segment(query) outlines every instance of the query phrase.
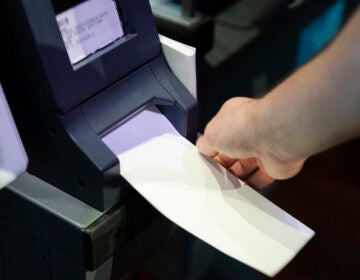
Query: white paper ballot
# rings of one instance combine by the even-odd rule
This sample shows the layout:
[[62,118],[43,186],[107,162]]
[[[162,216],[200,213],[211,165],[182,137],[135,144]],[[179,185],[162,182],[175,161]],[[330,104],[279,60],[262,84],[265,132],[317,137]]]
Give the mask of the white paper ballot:
[[[139,143],[118,154],[122,176],[146,199],[165,216],[184,229],[226,254],[256,269],[269,276],[273,276],[286,265],[313,236],[313,231],[273,204],[212,160],[200,155],[195,146],[169,128],[171,134],[165,134],[147,137],[142,131],[152,129],[156,131],[158,123],[151,121],[151,114],[155,118],[162,118],[162,123],[159,133],[163,133],[164,127],[172,125],[159,113],[150,111],[141,113],[123,127],[119,128],[120,133],[126,133],[126,137],[139,139],[139,134],[143,134],[143,138],[148,140],[140,144]],[[109,137],[105,142],[111,143]],[[109,146],[116,150],[114,144]],[[141,127],[141,120],[145,121]]]
[[197,97],[197,90],[196,67],[196,50],[195,48],[181,43],[164,36],[159,35],[160,41],[162,45],[162,50],[164,54],[170,68],[175,75],[183,84],[196,99]]

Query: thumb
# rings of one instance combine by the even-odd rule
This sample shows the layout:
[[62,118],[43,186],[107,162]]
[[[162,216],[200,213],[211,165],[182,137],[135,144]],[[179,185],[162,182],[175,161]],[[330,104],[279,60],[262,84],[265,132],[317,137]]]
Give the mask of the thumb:
[[203,135],[199,137],[196,142],[196,145],[200,153],[210,157],[215,157],[218,153],[218,152],[209,146],[207,142],[205,137]]

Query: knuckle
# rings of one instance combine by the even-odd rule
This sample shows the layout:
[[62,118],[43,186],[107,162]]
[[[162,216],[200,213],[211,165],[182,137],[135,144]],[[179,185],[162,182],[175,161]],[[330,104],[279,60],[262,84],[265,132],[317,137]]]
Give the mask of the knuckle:
[[216,128],[214,126],[214,122],[209,122],[211,123],[208,123],[205,129],[204,134],[204,139],[206,142],[206,144],[212,147],[216,146],[216,142],[217,142],[216,138],[217,138]]

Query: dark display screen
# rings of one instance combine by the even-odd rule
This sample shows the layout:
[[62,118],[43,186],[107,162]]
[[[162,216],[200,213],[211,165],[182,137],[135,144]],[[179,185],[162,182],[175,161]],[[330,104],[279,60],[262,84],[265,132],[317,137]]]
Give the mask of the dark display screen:
[[56,14],[58,14],[71,8],[83,2],[87,2],[83,0],[51,0],[52,3]]

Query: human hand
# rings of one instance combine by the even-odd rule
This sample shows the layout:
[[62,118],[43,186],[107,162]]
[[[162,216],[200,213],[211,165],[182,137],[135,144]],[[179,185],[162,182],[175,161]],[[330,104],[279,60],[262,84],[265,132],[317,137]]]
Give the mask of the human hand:
[[267,137],[268,129],[261,129],[267,126],[268,120],[261,119],[261,100],[238,97],[227,100],[215,117],[207,125],[203,136],[198,139],[196,145],[201,153],[212,158],[221,164],[236,176],[246,181],[246,183],[255,188],[260,189],[266,187],[276,179],[287,179],[297,174],[301,169],[305,160],[282,156],[281,149],[281,143],[271,143],[271,137]]

